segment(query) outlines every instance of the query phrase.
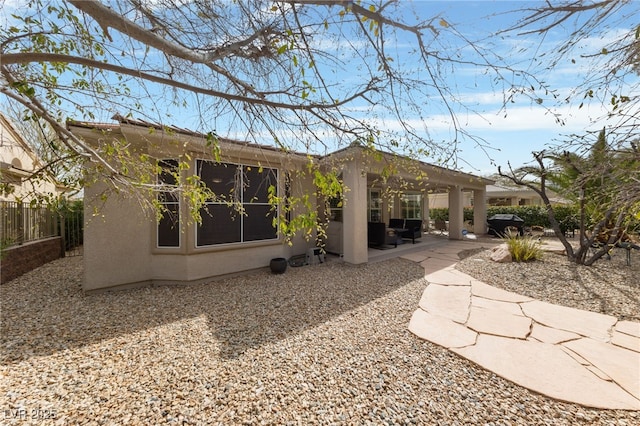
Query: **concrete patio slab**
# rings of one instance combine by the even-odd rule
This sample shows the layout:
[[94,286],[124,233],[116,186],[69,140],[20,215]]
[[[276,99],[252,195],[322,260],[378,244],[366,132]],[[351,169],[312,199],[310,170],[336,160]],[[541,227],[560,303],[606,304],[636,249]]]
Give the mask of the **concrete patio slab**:
[[[442,346],[519,385],[556,399],[592,407],[608,409],[640,410],[640,323],[619,320],[611,316],[555,305],[492,287],[454,269],[447,260],[437,259],[427,252],[421,252],[427,286],[409,324],[409,330],[421,338]],[[440,270],[433,269],[439,264],[443,265]]]
[[404,254],[400,257],[404,259],[409,260],[413,262],[419,263],[427,259],[428,257],[428,251],[427,253],[423,252],[413,252],[415,253],[410,253]]

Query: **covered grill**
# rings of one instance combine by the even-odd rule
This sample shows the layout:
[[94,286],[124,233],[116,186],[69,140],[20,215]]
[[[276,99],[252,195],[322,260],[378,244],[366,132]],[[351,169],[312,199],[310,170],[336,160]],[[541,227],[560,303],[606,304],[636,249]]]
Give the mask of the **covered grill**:
[[496,214],[491,217],[487,220],[488,226],[488,232],[490,235],[503,236],[506,234],[507,228],[512,227],[516,228],[519,235],[524,235],[524,220],[514,214]]

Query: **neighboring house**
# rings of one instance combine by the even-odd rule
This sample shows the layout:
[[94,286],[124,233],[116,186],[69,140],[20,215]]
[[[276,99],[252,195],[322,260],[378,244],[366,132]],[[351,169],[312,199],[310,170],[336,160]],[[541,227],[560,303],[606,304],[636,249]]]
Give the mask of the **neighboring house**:
[[[486,204],[489,206],[519,206],[544,205],[541,197],[534,191],[525,187],[510,187],[493,184],[486,187]],[[448,208],[448,198],[446,194],[437,194],[429,194],[429,204],[430,208]],[[559,196],[554,191],[547,190],[547,193],[552,203],[557,204],[566,204],[570,202]],[[469,208],[473,207],[474,199],[472,192],[465,192],[463,195],[463,204],[465,208]]]
[[14,201],[18,200],[27,201],[31,200],[34,196],[48,194],[58,195],[64,192],[65,188],[58,184],[54,178],[45,173],[40,178],[30,179],[33,173],[39,171],[43,166],[36,154],[14,125],[4,114],[0,113],[0,183],[10,186],[13,191],[9,192],[0,190],[0,201]]
[[[304,254],[315,245],[315,240],[307,241],[300,236],[293,238],[292,245],[284,244],[282,236],[272,225],[273,212],[268,204],[266,189],[270,184],[278,188],[278,194],[308,195],[315,208],[321,209],[324,204],[317,202],[312,178],[297,172],[303,170],[308,160],[307,154],[287,153],[272,147],[220,139],[221,163],[215,162],[205,147],[205,135],[181,129],[117,116],[118,124],[68,122],[68,129],[89,143],[96,145],[125,141],[129,148],[143,152],[169,166],[178,159],[190,161],[190,168],[181,172],[181,180],[195,174],[217,194],[228,194],[234,189],[243,193],[242,201],[246,215],[237,215],[224,203],[208,202],[209,214],[203,212],[201,225],[190,219],[186,203],[178,197],[164,196],[162,201],[174,220],[157,220],[154,212],[146,212],[140,208],[138,200],[125,194],[113,195],[104,200],[100,197],[108,183],[99,181],[85,188],[85,217],[84,246],[85,277],[83,287],[86,291],[149,284],[196,282],[220,276],[266,267],[272,258]],[[390,218],[428,218],[429,203],[425,202],[428,191],[446,192],[451,207],[449,233],[451,239],[462,239],[463,220],[462,192],[470,189],[478,200],[485,200],[485,186],[493,181],[423,163],[416,164],[420,171],[428,175],[428,179],[416,180],[415,169],[399,168],[397,175],[414,183],[413,191],[395,192],[394,197],[384,197],[383,193],[393,186],[394,178],[380,184],[384,164],[397,163],[397,157],[388,154],[372,157],[361,146],[352,146],[323,157],[314,156],[313,160],[329,167],[338,167],[347,190],[344,203],[332,202],[326,240],[327,251],[340,254],[347,263],[359,264],[368,262],[367,221],[389,223]],[[475,206],[475,233],[485,234],[486,207],[483,201]],[[93,215],[94,208],[99,208],[99,215]],[[252,199],[246,204],[243,197]]]
[[[444,193],[432,193],[428,195],[429,207],[434,209],[439,208],[448,208],[449,199],[448,194]],[[464,208],[469,208],[473,207],[473,193],[469,191],[465,191],[462,195],[462,202]],[[487,188],[490,186],[488,184]]]
[[[487,204],[490,206],[528,206],[533,205],[535,206],[544,204],[542,198],[534,191],[525,187],[504,186],[495,184],[487,186]],[[547,189],[547,194],[551,202],[555,204],[566,204],[570,202],[564,199],[554,192]]]
[[[11,121],[4,114],[0,113],[0,252],[0,284],[7,282],[41,265],[64,255],[64,244],[59,234],[58,215],[45,206],[34,206],[29,202],[40,196],[58,196],[67,190],[58,184],[55,178],[42,171],[43,165],[33,150]],[[34,173],[39,175],[35,178]]]

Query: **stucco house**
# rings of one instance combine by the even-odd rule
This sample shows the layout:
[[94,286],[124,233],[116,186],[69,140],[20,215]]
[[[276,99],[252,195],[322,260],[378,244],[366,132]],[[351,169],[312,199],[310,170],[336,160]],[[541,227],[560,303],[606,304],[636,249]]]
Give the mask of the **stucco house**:
[[[485,201],[488,206],[543,206],[543,199],[534,191],[526,187],[508,186],[496,184],[491,184],[486,186]],[[430,208],[448,208],[448,198],[447,194],[439,193],[433,193],[429,195],[429,204]],[[553,204],[567,204],[571,202],[563,198],[553,191],[547,189],[547,194]],[[469,208],[473,207],[474,201],[474,194],[469,191],[463,192],[463,204],[465,208]]]
[[[487,186],[487,204],[491,206],[540,206],[544,204],[542,198],[534,191],[525,187],[519,187],[494,184]],[[567,204],[571,202],[563,198],[553,191],[547,189],[547,194],[551,202],[555,204]]]
[[8,117],[0,111],[0,182],[3,186],[10,187],[12,191],[4,191],[0,189],[0,201],[14,201],[19,200],[28,201],[37,195],[49,194],[58,195],[67,190],[59,184],[56,179],[45,172],[40,179],[30,179],[33,173],[41,169],[43,164],[29,144]]
[[[309,158],[306,154],[287,152],[271,147],[223,139],[219,140],[222,157],[216,162],[206,148],[206,135],[182,129],[116,116],[116,124],[68,122],[69,130],[95,146],[125,140],[128,146],[145,153],[169,166],[178,158],[189,162],[190,168],[181,171],[181,180],[196,175],[217,194],[227,194],[236,189],[244,194],[240,197],[246,215],[236,215],[223,203],[211,200],[200,224],[190,220],[186,203],[178,197],[167,194],[160,199],[174,219],[157,220],[155,214],[140,208],[137,200],[122,193],[101,199],[106,183],[99,181],[85,187],[85,211],[84,252],[85,274],[83,288],[87,291],[142,285],[195,282],[266,267],[272,258],[304,254],[317,243],[295,236],[291,245],[283,244],[283,236],[272,225],[273,212],[267,202],[266,187],[274,185],[279,194],[308,195],[319,210],[326,204],[315,199],[315,188],[312,178],[297,172],[303,169]],[[485,187],[492,181],[425,163],[412,162],[427,178],[416,179],[416,168],[397,166],[395,176],[413,183],[410,190],[396,191],[389,197],[383,196],[394,183],[394,179],[381,179],[385,163],[400,164],[392,154],[368,155],[363,147],[352,146],[323,157],[313,156],[313,160],[324,166],[337,168],[348,191],[343,203],[331,204],[331,216],[325,241],[327,251],[341,255],[346,263],[359,264],[368,262],[367,225],[369,221],[389,223],[390,218],[427,218],[429,206],[425,195],[430,191],[447,192],[451,208],[449,239],[463,239],[463,191],[472,191],[478,200],[485,200]],[[482,201],[474,207],[475,233],[485,234],[486,207]]]

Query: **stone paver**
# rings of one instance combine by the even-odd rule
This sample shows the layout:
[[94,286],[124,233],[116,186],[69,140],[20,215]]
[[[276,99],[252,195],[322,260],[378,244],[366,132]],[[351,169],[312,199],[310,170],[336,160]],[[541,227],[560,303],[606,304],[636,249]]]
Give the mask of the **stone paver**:
[[455,322],[465,324],[469,315],[469,306],[471,298],[470,288],[467,286],[451,286],[436,284],[429,284],[424,293],[419,304],[420,308],[427,312],[450,320]]
[[414,312],[409,327],[416,334],[422,338],[447,348],[459,348],[472,345],[476,343],[477,334],[463,325],[461,325],[446,318],[431,314],[420,309]]
[[492,310],[505,312],[521,316],[523,315],[522,310],[517,303],[511,303],[493,299],[482,297],[472,297],[472,307],[483,308],[488,310]]
[[428,283],[418,307],[410,321],[409,328],[417,336],[442,346],[519,385],[556,399],[592,407],[608,409],[640,410],[640,324],[628,321],[617,321],[615,317],[551,304],[492,287],[454,269],[452,265],[457,260],[457,252],[473,247],[470,243],[455,243],[413,254],[410,260],[420,262],[425,269],[425,278]]
[[480,308],[473,305],[470,309],[469,318],[466,324],[467,327],[479,333],[515,338],[520,339],[524,339],[529,335],[532,323],[531,319],[520,315],[515,315],[503,310]]
[[445,268],[447,269],[442,269],[429,274],[425,277],[429,283],[435,283],[444,285],[461,286],[471,286],[471,282],[474,281],[473,277],[451,268]]
[[639,338],[613,330],[612,336],[611,343],[617,346],[625,348],[636,352],[640,352],[640,338]]
[[563,346],[577,353],[593,366],[597,368],[608,376],[616,383],[632,395],[640,396],[640,357],[638,353],[593,339],[585,338],[563,343]]
[[628,321],[620,321],[615,325],[615,330],[619,332],[640,338],[640,323]]
[[556,344],[580,338],[578,334],[545,326],[540,324],[533,324],[531,333],[529,337],[538,341],[546,343]]
[[510,339],[480,334],[475,345],[462,348],[453,348],[452,350],[505,378],[527,388],[559,400],[570,402],[579,402],[590,407],[618,409],[631,409],[639,402],[613,382],[603,380],[581,365],[555,345],[516,339]]
[[532,301],[531,298],[524,296],[488,285],[480,281],[474,280],[472,283],[472,292],[474,296],[500,301],[511,302],[516,302],[514,303]]
[[431,257],[420,262],[421,266],[425,269],[425,273],[437,272],[452,266],[456,263],[455,261]]
[[547,326],[575,333],[604,341],[609,341],[611,337],[611,330],[618,320],[615,317],[598,313],[580,310],[573,308],[555,305],[550,303],[538,301],[532,301],[521,304],[524,314],[532,318],[535,318],[537,322]]

